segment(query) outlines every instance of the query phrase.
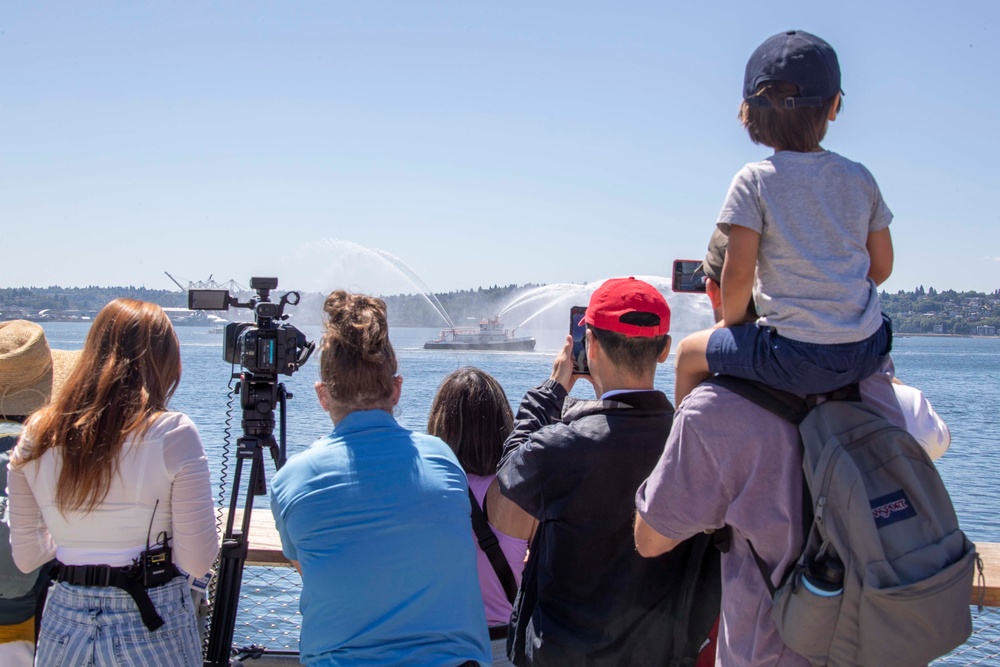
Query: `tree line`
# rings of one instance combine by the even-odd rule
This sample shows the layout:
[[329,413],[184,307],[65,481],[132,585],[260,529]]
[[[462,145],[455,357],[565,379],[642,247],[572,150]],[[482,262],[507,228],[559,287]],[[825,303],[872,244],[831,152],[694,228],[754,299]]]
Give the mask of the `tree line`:
[[[187,292],[151,289],[132,286],[106,287],[50,287],[35,287],[0,288],[0,319],[35,318],[47,316],[53,319],[62,319],[85,316],[91,317],[112,299],[123,297],[152,302],[164,307],[182,308],[187,306]],[[471,318],[477,321],[483,317],[497,314],[501,308],[518,294],[538,286],[533,284],[519,285],[512,284],[439,293],[434,295],[440,305],[457,326],[462,326]],[[380,296],[386,302],[390,326],[444,327],[444,321],[427,296],[418,293]],[[303,294],[303,304],[322,304],[325,294]],[[241,301],[249,299],[253,293],[238,294]]]
[[[899,333],[927,333],[976,334],[991,326],[1000,330],[1000,289],[987,293],[971,291],[939,290],[921,285],[911,291],[901,290],[893,294],[884,291],[880,294],[883,311],[893,319],[895,331]],[[52,286],[48,287],[16,287],[0,288],[0,320],[21,317],[36,317],[44,310],[54,317],[90,316],[114,298],[127,297],[153,302],[165,307],[186,307],[187,292],[150,289],[132,286],[105,287],[93,286],[68,288]],[[461,326],[482,317],[496,314],[519,294],[540,285],[511,285],[482,287],[434,294],[437,300],[456,325]],[[398,326],[443,327],[443,320],[426,295],[417,293],[382,296],[387,305],[390,325]],[[325,294],[309,295],[308,303],[321,302]],[[243,301],[251,295],[239,295]]]
[[922,284],[912,291],[901,290],[892,295],[884,291],[880,293],[882,308],[893,320],[894,331],[900,333],[939,333],[965,335],[973,335],[982,331],[981,327],[994,327],[1000,332],[1000,289],[987,293],[971,291],[959,292],[952,290],[937,291],[934,287],[925,288]]

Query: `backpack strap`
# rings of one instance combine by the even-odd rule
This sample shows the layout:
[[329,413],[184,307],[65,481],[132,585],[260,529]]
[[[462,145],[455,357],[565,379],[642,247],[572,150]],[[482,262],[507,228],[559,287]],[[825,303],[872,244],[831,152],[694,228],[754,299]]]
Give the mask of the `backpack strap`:
[[[803,397],[774,388],[759,382],[727,375],[717,375],[704,382],[722,387],[752,402],[787,421],[799,426],[816,403],[817,396]],[[772,581],[772,575],[767,565],[750,540],[746,541],[772,599],[777,589]],[[802,506],[803,536],[806,540],[812,527],[813,517],[812,500],[803,480]],[[860,391],[857,384],[836,391],[828,397],[835,400],[860,400]],[[723,552],[728,551],[730,527],[726,525],[723,530],[728,534],[724,537],[720,535],[716,540],[716,546]],[[782,583],[787,578],[796,565],[793,561],[782,576]],[[719,546],[724,543],[726,548]]]
[[719,375],[706,380],[706,383],[722,387],[749,400],[763,408],[792,423],[798,425],[804,420],[813,406],[815,397],[803,398],[794,394],[777,389],[756,381],[724,375]]
[[489,525],[487,517],[470,488],[468,492],[471,505],[471,516],[473,528],[480,548],[488,558],[503,588],[508,600],[513,604],[517,591],[517,585],[516,580],[496,537]]

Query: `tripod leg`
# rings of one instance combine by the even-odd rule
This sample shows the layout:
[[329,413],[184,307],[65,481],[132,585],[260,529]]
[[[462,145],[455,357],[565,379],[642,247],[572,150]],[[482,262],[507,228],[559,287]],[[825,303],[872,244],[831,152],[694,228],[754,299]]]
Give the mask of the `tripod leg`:
[[[227,532],[224,536],[220,552],[212,620],[204,667],[231,667],[233,639],[238,611],[244,566],[248,551],[249,526],[253,507],[254,489],[260,484],[264,483],[263,456],[255,438],[241,438],[239,442],[238,460],[234,478],[233,493],[227,525]],[[250,458],[252,462],[240,529],[232,529],[243,458]]]

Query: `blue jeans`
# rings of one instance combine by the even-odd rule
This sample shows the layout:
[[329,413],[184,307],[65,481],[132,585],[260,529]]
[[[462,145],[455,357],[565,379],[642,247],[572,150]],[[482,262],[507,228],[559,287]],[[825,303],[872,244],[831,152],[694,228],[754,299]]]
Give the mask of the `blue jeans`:
[[826,393],[863,380],[880,369],[891,349],[892,328],[890,319],[884,314],[882,327],[867,339],[853,343],[837,344],[815,344],[792,340],[781,336],[772,327],[759,327],[752,323],[730,328],[721,328],[712,331],[707,348],[707,357],[710,372],[734,376],[758,381],[778,389],[799,394],[815,394]]
[[86,587],[57,582],[50,591],[42,619],[35,665],[39,667],[72,667],[81,666],[106,667],[201,667],[204,662],[191,598],[186,579],[178,577],[165,584],[147,591],[164,625],[152,632],[146,629],[134,601],[125,591],[112,587]]

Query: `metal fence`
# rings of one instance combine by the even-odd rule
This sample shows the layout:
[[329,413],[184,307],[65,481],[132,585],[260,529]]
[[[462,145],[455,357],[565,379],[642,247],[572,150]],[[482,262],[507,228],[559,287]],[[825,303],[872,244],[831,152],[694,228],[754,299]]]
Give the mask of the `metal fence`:
[[301,577],[293,567],[246,566],[244,571],[239,608],[233,639],[234,646],[241,648],[245,646],[256,645],[271,651],[297,651],[302,618],[299,609],[299,596],[301,589]]
[[979,665],[1000,665],[1000,607],[984,607],[981,613],[977,607],[973,607],[973,634],[965,644],[949,654],[932,663],[935,666],[944,666],[953,667]]
[[[280,652],[297,651],[301,619],[298,603],[302,580],[292,567],[276,567],[246,566],[244,573],[239,610],[234,636],[234,646],[241,647],[255,645],[270,651]],[[933,662],[933,667],[962,667],[978,665],[1000,665],[1000,607],[985,607],[982,612],[973,606],[973,634],[965,644],[948,655]],[[248,667],[253,665],[253,661],[247,661]]]

